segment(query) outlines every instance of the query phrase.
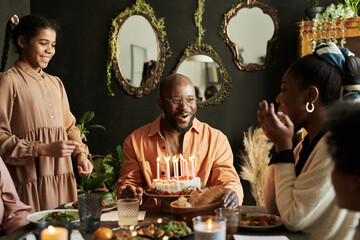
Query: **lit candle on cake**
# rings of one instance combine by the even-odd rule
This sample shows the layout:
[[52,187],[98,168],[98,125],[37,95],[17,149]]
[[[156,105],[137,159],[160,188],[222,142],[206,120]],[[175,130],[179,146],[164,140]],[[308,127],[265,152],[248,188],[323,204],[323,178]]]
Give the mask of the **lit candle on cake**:
[[181,176],[184,176],[185,175],[184,171],[184,167],[185,163],[184,165],[185,160],[182,155],[181,153],[180,155],[180,163],[181,167],[180,165]]
[[67,240],[68,238],[68,231],[66,228],[62,227],[54,227],[51,225],[48,227],[41,231],[41,239],[48,240]]
[[190,156],[192,157],[189,157],[189,159],[191,163],[191,168],[192,178],[194,179],[195,178],[194,167],[194,161],[193,163],[194,156]]
[[188,166],[187,160],[185,163],[186,171],[187,179],[189,179],[189,175]]
[[160,168],[159,164],[160,166],[160,157],[157,157],[157,179],[161,178],[160,177],[160,169],[158,168]]
[[179,180],[178,165],[179,158],[177,156],[173,159],[175,164],[174,167],[174,176],[175,176],[177,180]]
[[170,167],[169,163],[170,157],[164,157],[165,161],[166,161],[167,169],[167,179],[170,179]]
[[176,177],[176,156],[174,155],[172,159],[173,167],[173,176]]

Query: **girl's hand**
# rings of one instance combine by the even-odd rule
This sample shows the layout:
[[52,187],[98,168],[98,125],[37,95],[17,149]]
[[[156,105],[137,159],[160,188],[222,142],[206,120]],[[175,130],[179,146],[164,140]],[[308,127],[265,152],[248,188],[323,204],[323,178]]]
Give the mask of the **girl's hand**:
[[81,144],[75,141],[71,140],[64,140],[62,141],[57,141],[52,143],[46,144],[39,144],[38,151],[38,155],[41,156],[48,156],[58,158],[67,156],[71,156],[71,155],[76,147],[80,147],[82,145]]
[[90,160],[86,157],[85,153],[81,153],[77,155],[77,164],[78,172],[79,176],[86,176],[90,174],[93,170],[93,166]]
[[259,103],[259,108],[257,112],[257,117],[262,129],[271,142],[273,142],[275,146],[277,152],[290,149],[293,147],[292,140],[294,133],[294,126],[289,117],[281,112],[275,113],[274,105],[272,102],[269,106],[265,100]]

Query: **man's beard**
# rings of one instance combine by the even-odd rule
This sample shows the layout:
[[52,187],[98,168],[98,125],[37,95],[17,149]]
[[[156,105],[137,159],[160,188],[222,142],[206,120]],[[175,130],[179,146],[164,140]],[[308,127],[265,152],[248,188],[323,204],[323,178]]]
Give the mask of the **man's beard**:
[[178,131],[184,133],[188,131],[192,126],[192,124],[196,114],[196,112],[192,115],[188,125],[185,127],[180,127],[177,123],[175,119],[176,118],[171,118],[167,117],[167,113],[165,111],[165,115],[173,127]]

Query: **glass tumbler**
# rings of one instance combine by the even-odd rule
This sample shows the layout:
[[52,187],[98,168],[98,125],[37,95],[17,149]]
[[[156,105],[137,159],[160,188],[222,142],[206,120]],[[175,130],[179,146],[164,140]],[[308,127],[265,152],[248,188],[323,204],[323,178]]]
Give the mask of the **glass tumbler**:
[[118,223],[120,227],[122,227],[126,228],[132,225],[136,225],[138,222],[139,202],[137,199],[120,199],[117,201],[118,219]]
[[216,216],[223,217],[225,217],[227,221],[226,229],[226,233],[228,236],[236,233],[238,229],[238,225],[240,218],[240,213],[239,209],[235,208],[218,208],[215,210]]
[[90,232],[94,232],[100,225],[100,220],[102,209],[102,196],[98,194],[92,193],[90,194],[83,194],[79,195],[78,200],[79,204],[78,209],[79,207],[80,227],[80,231],[84,233]]

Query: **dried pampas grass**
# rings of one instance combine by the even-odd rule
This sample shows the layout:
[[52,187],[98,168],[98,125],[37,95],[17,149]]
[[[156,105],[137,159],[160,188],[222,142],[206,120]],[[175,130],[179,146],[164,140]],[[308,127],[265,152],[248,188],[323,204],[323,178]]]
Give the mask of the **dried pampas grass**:
[[240,176],[241,178],[250,182],[252,194],[258,206],[264,206],[263,192],[263,188],[266,177],[268,164],[270,159],[269,153],[273,145],[268,139],[263,132],[262,128],[256,128],[250,127],[247,132],[248,133],[244,132],[244,151],[240,151],[239,157],[243,160],[242,162]]

